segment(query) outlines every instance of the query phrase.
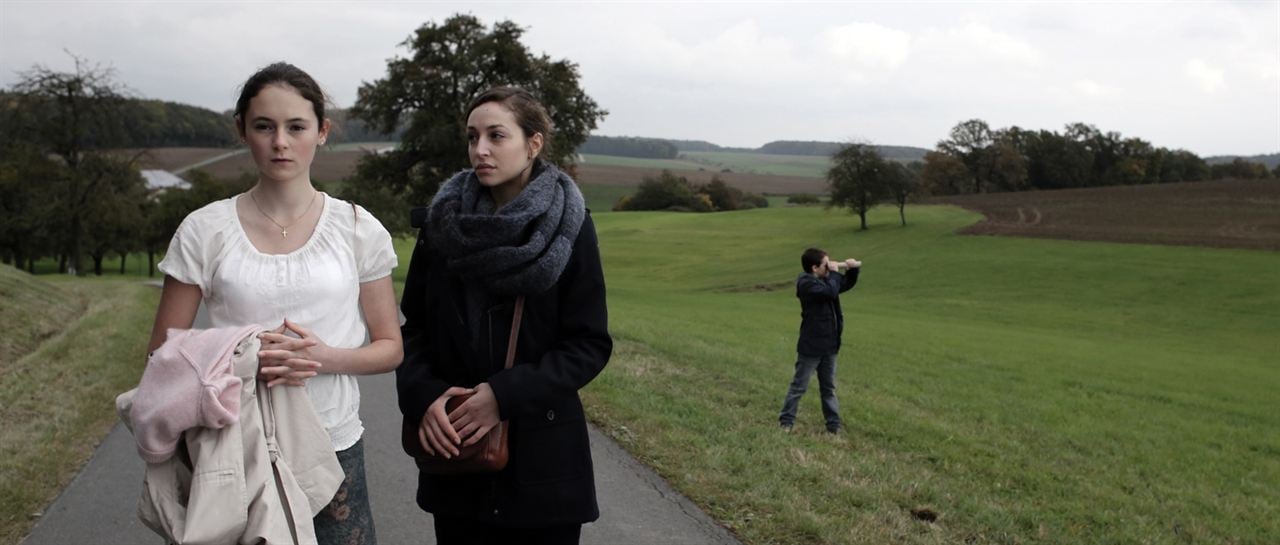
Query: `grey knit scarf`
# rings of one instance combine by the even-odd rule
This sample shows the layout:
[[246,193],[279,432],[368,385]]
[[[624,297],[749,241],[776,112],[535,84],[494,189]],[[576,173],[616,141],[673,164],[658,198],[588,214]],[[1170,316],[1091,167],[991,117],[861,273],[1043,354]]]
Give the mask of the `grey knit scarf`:
[[488,190],[480,184],[472,169],[465,170],[455,175],[440,188],[429,207],[428,223],[432,247],[444,257],[450,270],[489,289],[493,295],[538,294],[553,286],[565,268],[585,215],[584,199],[572,179],[552,164],[538,160],[527,186],[511,201],[498,210]]

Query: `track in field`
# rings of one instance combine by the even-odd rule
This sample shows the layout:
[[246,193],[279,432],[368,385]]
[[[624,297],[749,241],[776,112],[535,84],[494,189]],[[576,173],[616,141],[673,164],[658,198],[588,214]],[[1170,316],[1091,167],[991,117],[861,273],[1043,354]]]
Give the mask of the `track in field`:
[[1063,239],[1269,250],[1280,250],[1280,180],[1221,180],[1220,181],[988,194],[931,198],[928,203],[957,205],[983,214],[985,219],[961,231],[967,234],[1000,235]]

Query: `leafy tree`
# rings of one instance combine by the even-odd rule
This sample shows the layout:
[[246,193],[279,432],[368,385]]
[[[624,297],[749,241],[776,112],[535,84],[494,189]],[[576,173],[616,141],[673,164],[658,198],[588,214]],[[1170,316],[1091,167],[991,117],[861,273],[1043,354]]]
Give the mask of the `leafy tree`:
[[1023,139],[1023,153],[1027,158],[1027,176],[1029,186],[1036,189],[1053,189],[1069,187],[1084,187],[1091,175],[1092,155],[1085,146],[1053,131],[1041,130]]
[[446,177],[469,166],[465,141],[465,109],[470,99],[489,87],[509,84],[527,89],[547,107],[555,128],[545,156],[557,164],[570,165],[573,153],[607,113],[579,87],[578,65],[567,60],[554,60],[544,54],[535,56],[519,41],[525,30],[511,21],[501,21],[488,28],[472,15],[455,15],[440,23],[428,22],[417,29],[403,44],[411,55],[389,59],[385,77],[360,86],[356,103],[348,113],[386,135],[404,127],[399,147],[386,153],[366,155],[359,163],[355,177],[363,181],[349,184],[343,195],[366,204],[381,218],[404,216],[404,206],[426,204]]
[[743,195],[742,191],[728,185],[717,175],[713,175],[709,183],[702,188],[700,192],[707,194],[715,210],[736,210],[740,208]]
[[710,199],[705,193],[698,193],[685,177],[676,175],[669,170],[663,170],[658,177],[645,177],[634,195],[620,199],[613,209],[624,211],[656,210],[708,212],[715,209]]
[[956,157],[964,164],[968,171],[973,185],[973,193],[981,193],[984,180],[984,174],[992,170],[990,166],[992,159],[989,149],[994,142],[994,136],[987,123],[979,119],[972,119],[957,124],[951,131],[949,138],[938,143],[939,151]]
[[1018,191],[1028,188],[1026,160],[1011,142],[998,141],[987,150],[988,162],[985,177],[993,187],[1001,191]]
[[828,171],[826,177],[830,186],[831,199],[829,206],[849,208],[860,217],[862,231],[867,229],[866,214],[886,193],[886,185],[884,181],[888,175],[889,165],[871,145],[857,142],[845,145],[831,157],[834,164]]
[[886,175],[884,180],[885,191],[899,209],[901,221],[901,225],[906,226],[905,213],[905,205],[908,201],[918,190],[920,186],[920,180],[918,170],[922,166],[914,169],[896,162],[888,162]]
[[942,152],[933,151],[926,153],[921,173],[922,189],[930,195],[955,195],[963,193],[966,185],[969,181],[969,172],[964,163],[957,157]]
[[85,206],[85,211],[93,221],[92,228],[85,233],[85,246],[94,263],[94,274],[100,276],[102,272],[102,261],[108,253],[120,254],[122,271],[129,252],[141,248],[141,241],[146,224],[141,212],[146,194],[145,183],[133,161],[120,158],[107,154],[91,154],[86,159],[86,168],[99,174],[101,180],[93,199]]
[[61,219],[53,229],[61,235],[60,245],[63,258],[59,268],[64,271],[68,257],[75,271],[82,271],[81,260],[86,227],[84,223],[91,202],[110,178],[110,172],[102,170],[111,162],[89,159],[99,150],[112,148],[124,141],[124,127],[120,113],[125,100],[125,89],[115,79],[114,70],[90,64],[82,58],[72,55],[75,67],[73,72],[58,72],[39,64],[20,74],[18,81],[10,91],[13,102],[5,106],[15,111],[6,114],[5,131],[14,131],[7,139],[20,140],[57,157],[66,168],[64,176],[51,199],[60,206],[54,217]]
[[66,167],[42,153],[35,146],[15,144],[0,150],[0,207],[0,250],[6,263],[12,263],[17,267],[33,270],[35,260],[53,252],[51,230],[45,227],[55,224],[54,204],[48,194],[67,178]]
[[1215,164],[1210,167],[1210,177],[1215,180],[1225,178],[1248,179],[1263,179],[1268,178],[1270,174],[1265,165],[1249,161],[1242,158],[1238,157],[1227,163]]

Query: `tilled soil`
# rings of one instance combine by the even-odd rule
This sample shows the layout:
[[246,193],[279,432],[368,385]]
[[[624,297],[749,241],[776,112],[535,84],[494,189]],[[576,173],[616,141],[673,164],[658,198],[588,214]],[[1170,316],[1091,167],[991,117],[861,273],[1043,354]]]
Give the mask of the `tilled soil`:
[[1268,250],[1280,250],[1280,180],[1221,180],[1219,181],[987,194],[930,198],[927,203],[956,205],[984,214],[985,220],[961,230],[967,234],[1020,236],[1043,238]]

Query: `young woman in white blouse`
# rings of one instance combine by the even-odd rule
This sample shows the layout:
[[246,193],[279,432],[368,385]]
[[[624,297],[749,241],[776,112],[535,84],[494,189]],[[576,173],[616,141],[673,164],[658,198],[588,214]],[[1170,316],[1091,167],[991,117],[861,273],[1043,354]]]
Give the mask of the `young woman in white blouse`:
[[258,169],[258,183],[245,193],[207,205],[184,218],[158,268],[167,275],[148,350],[161,346],[170,328],[190,329],[201,301],[205,304],[212,327],[257,324],[275,330],[261,334],[260,373],[269,385],[305,386],[347,476],[332,502],[314,520],[320,543],[376,543],[365,482],[357,375],[383,373],[395,369],[402,359],[402,344],[390,271],[398,264],[389,234],[377,219],[362,208],[317,191],[310,180],[310,168],[317,149],[329,135],[330,121],[324,116],[325,96],[314,80],[302,70],[282,62],[259,70],[245,83],[235,109],[235,124]]

